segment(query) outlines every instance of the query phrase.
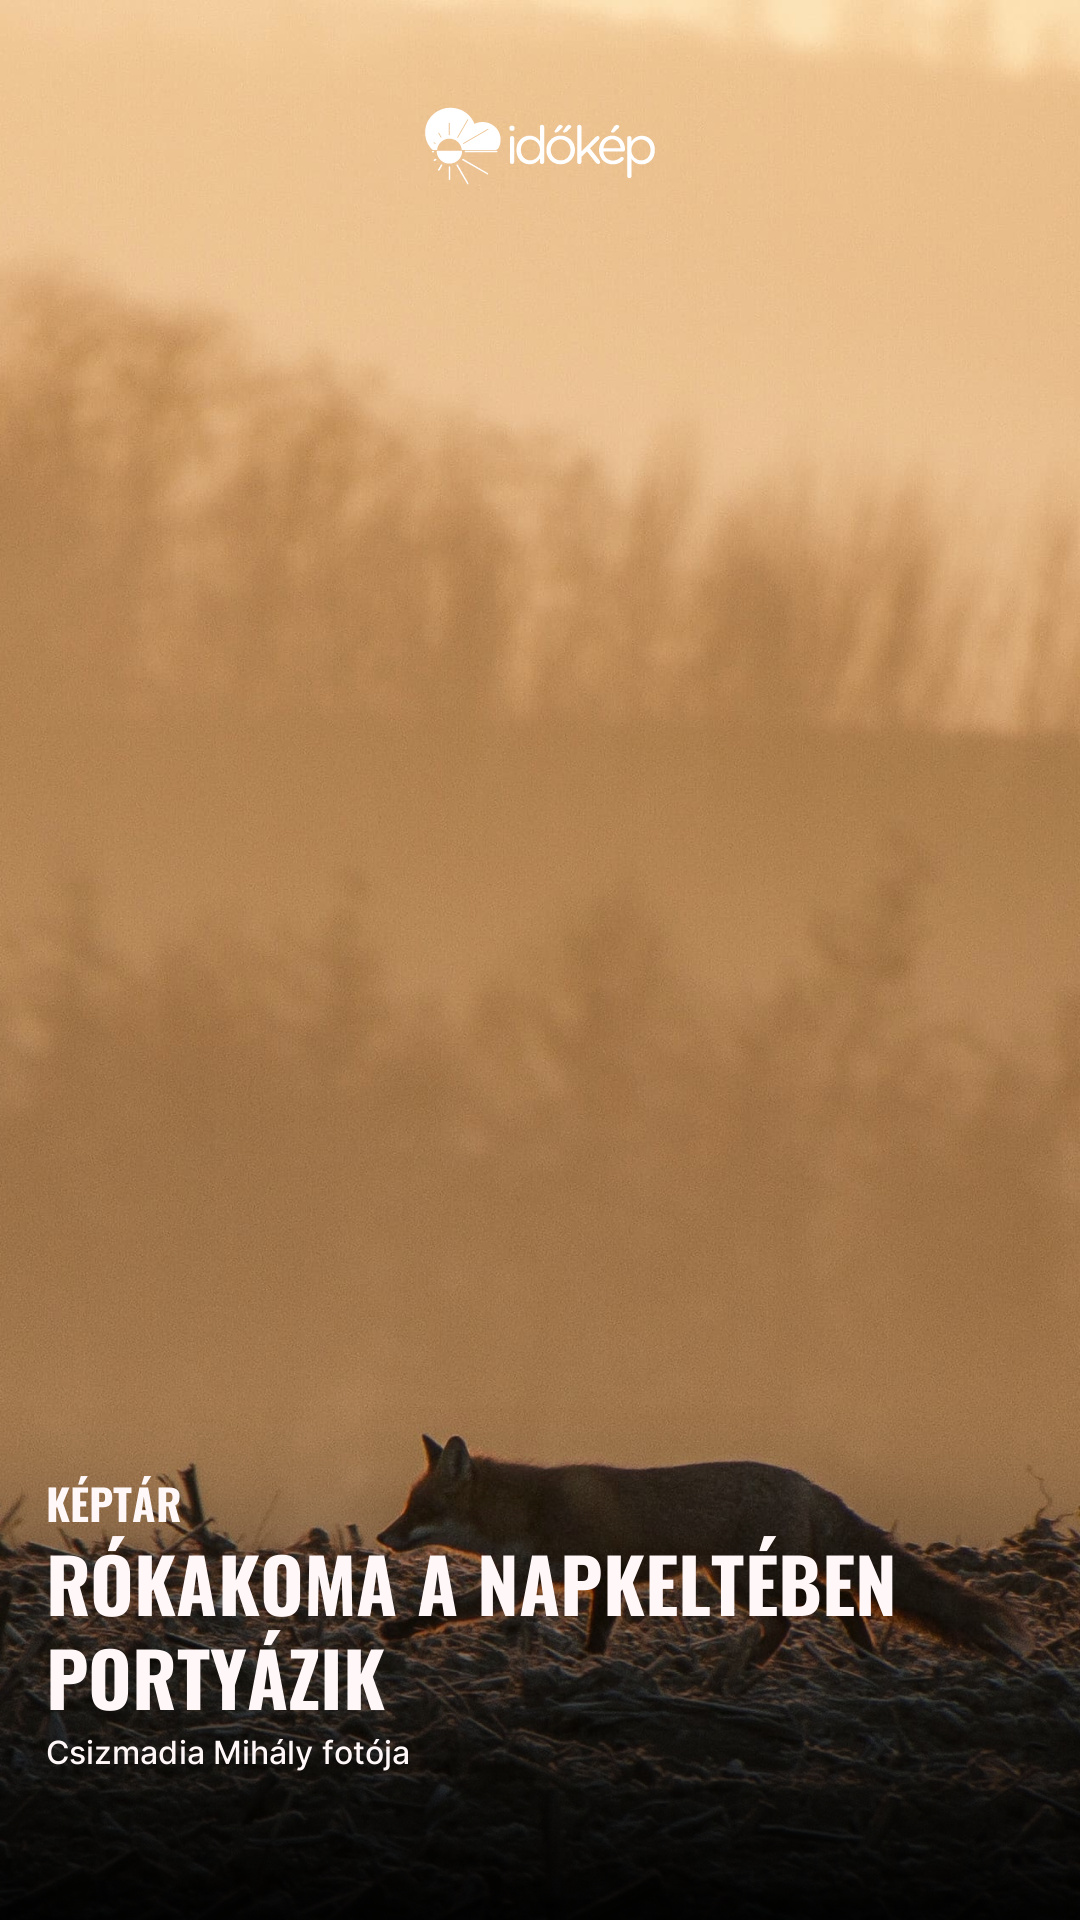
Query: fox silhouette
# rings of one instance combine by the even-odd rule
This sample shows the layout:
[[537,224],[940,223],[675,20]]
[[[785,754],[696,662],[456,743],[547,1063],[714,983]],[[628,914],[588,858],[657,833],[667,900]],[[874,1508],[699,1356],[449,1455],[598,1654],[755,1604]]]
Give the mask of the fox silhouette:
[[[463,1439],[455,1435],[443,1446],[424,1434],[427,1469],[410,1491],[403,1512],[377,1536],[381,1545],[396,1552],[429,1545],[471,1556],[514,1556],[517,1593],[521,1591],[532,1555],[548,1556],[554,1573],[564,1556],[693,1555],[706,1577],[719,1581],[711,1555],[743,1555],[744,1565],[735,1575],[736,1604],[749,1606],[745,1559],[758,1552],[763,1535],[775,1536],[770,1552],[812,1557],[820,1569],[832,1554],[892,1555],[894,1617],[944,1641],[1001,1655],[1026,1655],[1032,1642],[1015,1608],[941,1572],[850,1509],[840,1498],[794,1470],[747,1460],[635,1469],[589,1464],[542,1467],[471,1455]],[[614,1625],[598,1588],[592,1592],[585,1647],[589,1654],[603,1654]],[[387,1640],[397,1640],[446,1624],[445,1619],[411,1615],[387,1619],[380,1629]],[[793,1621],[779,1615],[765,1619],[754,1660],[761,1665],[781,1646]],[[857,1613],[836,1617],[860,1653],[875,1651],[867,1619]],[[480,1617],[481,1589],[478,1584],[457,1601],[457,1620]]]

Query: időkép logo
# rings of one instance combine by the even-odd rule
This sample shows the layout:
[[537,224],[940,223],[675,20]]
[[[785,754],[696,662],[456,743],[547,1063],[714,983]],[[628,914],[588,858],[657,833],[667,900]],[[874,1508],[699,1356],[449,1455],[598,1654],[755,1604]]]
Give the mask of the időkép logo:
[[[513,124],[509,129],[509,164],[530,167],[539,165],[619,168],[631,180],[634,170],[652,162],[656,149],[650,135],[622,133],[618,122],[605,134],[597,133],[586,139],[583,124],[558,123],[549,137],[543,123],[535,133],[517,134]],[[446,171],[448,182],[457,177],[469,184],[468,172],[486,173],[489,169],[479,166],[473,156],[499,152],[503,140],[498,128],[487,122],[476,122],[462,109],[444,107],[428,118],[424,136],[440,173]]]

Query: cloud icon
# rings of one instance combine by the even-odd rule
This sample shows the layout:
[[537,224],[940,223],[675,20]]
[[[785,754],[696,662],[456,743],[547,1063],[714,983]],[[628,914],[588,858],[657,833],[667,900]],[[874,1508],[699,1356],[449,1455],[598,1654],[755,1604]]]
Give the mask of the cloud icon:
[[445,108],[439,110],[429,118],[425,128],[425,138],[441,170],[444,165],[452,171],[456,166],[460,172],[465,164],[482,173],[483,168],[475,168],[471,155],[497,152],[501,143],[500,131],[490,123],[476,122],[461,109]]

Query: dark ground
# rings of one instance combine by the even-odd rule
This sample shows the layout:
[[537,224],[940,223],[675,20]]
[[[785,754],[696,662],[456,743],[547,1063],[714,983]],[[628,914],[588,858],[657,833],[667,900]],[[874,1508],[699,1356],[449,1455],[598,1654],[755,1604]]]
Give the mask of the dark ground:
[[[835,1625],[798,1626],[767,1669],[746,1669],[756,1626],[649,1621],[618,1629],[607,1660],[583,1660],[580,1625],[502,1621],[427,1635],[385,1655],[378,1675],[385,1714],[283,1715],[98,1714],[72,1705],[61,1730],[46,1708],[47,1550],[4,1550],[0,1583],[12,1596],[0,1661],[0,1918],[67,1912],[99,1916],[407,1916],[721,1914],[991,1915],[1070,1912],[1080,1907],[1080,1535],[1042,1521],[991,1551],[939,1547],[930,1557],[988,1591],[1018,1595],[1039,1640],[1030,1662],[999,1665],[884,1628],[879,1659],[860,1661]],[[48,1737],[123,1739],[137,1726],[140,1743],[214,1736],[317,1742],[308,1771],[163,1767],[95,1769],[49,1766]],[[321,1742],[329,1733],[407,1744],[410,1763],[387,1772],[323,1764]],[[192,1619],[174,1623],[191,1644],[261,1643],[266,1623]],[[149,1622],[89,1620],[101,1645],[156,1644]],[[374,1642],[366,1620],[327,1635],[329,1645]],[[286,1621],[279,1646],[316,1637],[306,1619],[295,1636]],[[407,1592],[412,1562],[394,1566],[395,1596]]]

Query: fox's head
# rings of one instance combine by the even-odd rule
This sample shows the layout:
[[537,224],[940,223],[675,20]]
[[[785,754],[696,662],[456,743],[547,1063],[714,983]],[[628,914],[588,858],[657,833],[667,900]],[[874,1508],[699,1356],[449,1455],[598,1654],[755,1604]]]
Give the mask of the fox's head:
[[402,1551],[429,1545],[473,1553],[485,1550],[470,1516],[473,1463],[465,1442],[456,1435],[443,1446],[424,1434],[423,1444],[428,1464],[426,1473],[412,1486],[403,1513],[377,1536],[379,1544],[393,1550]]

